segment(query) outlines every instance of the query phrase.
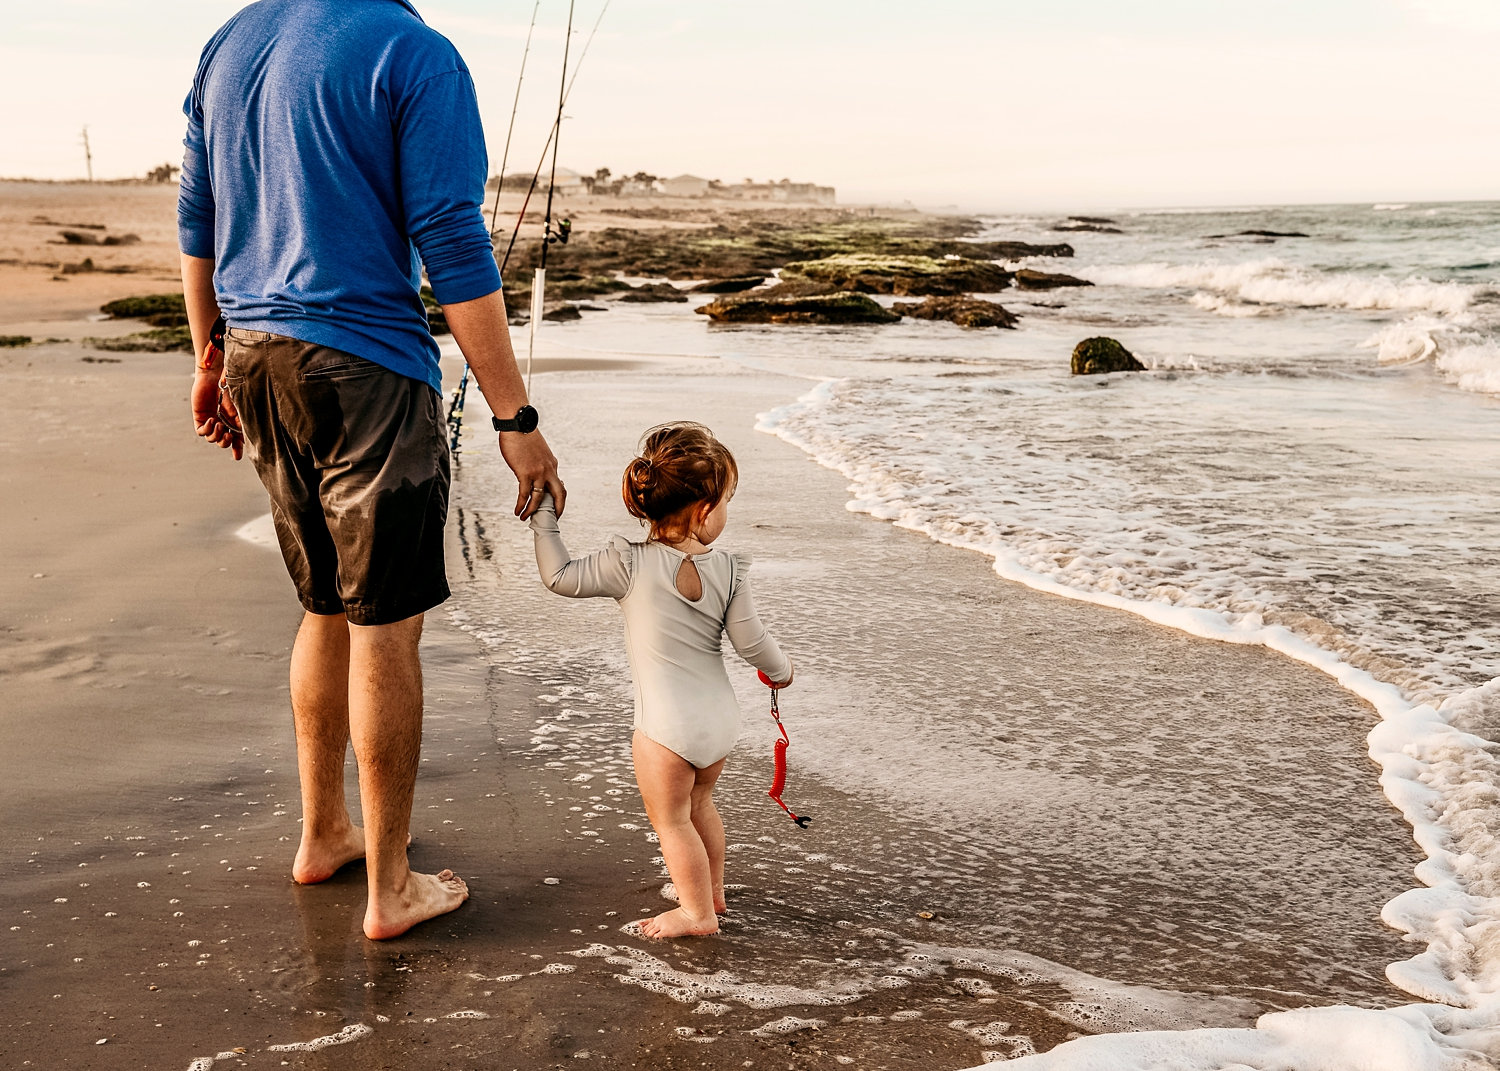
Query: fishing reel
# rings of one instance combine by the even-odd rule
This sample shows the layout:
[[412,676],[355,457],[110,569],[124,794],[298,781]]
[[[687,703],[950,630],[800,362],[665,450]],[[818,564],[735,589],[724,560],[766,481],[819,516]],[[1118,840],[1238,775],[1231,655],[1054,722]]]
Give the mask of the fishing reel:
[[564,218],[556,224],[555,230],[549,223],[546,233],[546,242],[564,245],[568,243],[571,234],[572,224],[570,218]]

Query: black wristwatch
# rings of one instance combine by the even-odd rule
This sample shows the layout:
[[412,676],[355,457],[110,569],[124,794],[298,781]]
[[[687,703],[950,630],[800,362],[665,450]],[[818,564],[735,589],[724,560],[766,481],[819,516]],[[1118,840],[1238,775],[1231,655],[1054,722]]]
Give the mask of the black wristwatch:
[[492,424],[495,431],[500,432],[518,432],[525,434],[535,431],[539,423],[539,416],[537,410],[529,405],[524,405],[518,409],[513,419],[505,420],[492,416]]

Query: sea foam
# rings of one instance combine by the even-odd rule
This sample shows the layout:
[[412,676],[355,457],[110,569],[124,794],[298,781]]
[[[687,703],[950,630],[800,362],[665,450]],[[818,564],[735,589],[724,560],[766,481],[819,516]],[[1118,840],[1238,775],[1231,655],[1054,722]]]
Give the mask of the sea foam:
[[1178,264],[1164,262],[1121,265],[1096,265],[1080,272],[1094,284],[1159,289],[1184,289],[1210,292],[1228,297],[1241,304],[1309,308],[1319,307],[1354,310],[1425,311],[1447,316],[1462,315],[1481,288],[1475,285],[1434,281],[1418,277],[1401,279],[1345,273],[1315,273],[1272,256],[1243,262]]
[[[1465,723],[1500,722],[1500,680],[1465,688],[1443,671],[1394,672],[1389,657],[1358,657],[1359,641],[1341,642],[1342,630],[1285,614],[1286,623],[1269,623],[1274,600],[1241,583],[1198,567],[1202,546],[1173,560],[1172,533],[1150,514],[1122,516],[1112,536],[1134,527],[1152,549],[1139,556],[1082,549],[1065,536],[1006,523],[999,501],[964,499],[963,461],[982,461],[971,444],[950,442],[922,416],[922,433],[906,436],[899,398],[921,395],[912,385],[866,397],[870,384],[827,380],[794,403],[761,416],[757,427],[798,446],[850,480],[851,508],[992,557],[996,574],[1038,590],[1131,612],[1159,624],[1218,641],[1262,645],[1319,669],[1371,704],[1382,719],[1367,739],[1385,794],[1405,817],[1427,858],[1415,875],[1424,885],[1389,902],[1381,916],[1426,951],[1388,968],[1389,980],[1418,997],[1474,1012],[1465,1019],[1419,1005],[1384,1013],[1335,1008],[1263,1017],[1257,1030],[1123,1042],[1124,1050],[1096,1042],[1077,1050],[1082,1062],[1041,1063],[1045,1067],[1102,1067],[1128,1052],[1148,1066],[1174,1052],[1172,1066],[1211,1067],[1229,1056],[1254,1065],[1300,1047],[1301,1056],[1286,1066],[1448,1068],[1469,1043],[1445,1032],[1445,1023],[1468,1034],[1500,1025],[1500,894],[1493,829],[1500,829],[1500,767],[1484,738],[1464,730]],[[1073,506],[1056,488],[1079,478],[1077,457],[1071,471],[1038,477],[1038,505],[1070,518]],[[1396,1062],[1367,1065],[1319,1054],[1367,1051],[1358,1038],[1378,1035],[1388,1039],[1375,1049]],[[1007,471],[1008,493],[1025,499],[1028,488]],[[1133,574],[1143,565],[1164,570],[1155,580]],[[955,387],[943,384],[945,406],[954,409]],[[1325,1040],[1335,1034],[1350,1037],[1350,1047]],[[1098,490],[1084,480],[1083,495],[1097,498]],[[912,411],[932,412],[918,396]],[[1037,450],[1010,451],[1012,462]]]

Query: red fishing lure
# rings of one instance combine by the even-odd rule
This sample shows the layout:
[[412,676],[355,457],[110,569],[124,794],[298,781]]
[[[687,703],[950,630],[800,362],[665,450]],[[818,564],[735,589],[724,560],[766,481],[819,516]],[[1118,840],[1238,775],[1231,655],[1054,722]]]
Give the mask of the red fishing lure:
[[778,700],[779,688],[763,671],[757,671],[760,681],[771,689],[771,700],[770,711],[782,738],[774,742],[774,768],[773,783],[767,795],[780,806],[800,828],[807,828],[811,820],[810,815],[799,816],[788,807],[780,797],[785,786],[787,770],[786,752],[789,745],[789,738],[780,717]]

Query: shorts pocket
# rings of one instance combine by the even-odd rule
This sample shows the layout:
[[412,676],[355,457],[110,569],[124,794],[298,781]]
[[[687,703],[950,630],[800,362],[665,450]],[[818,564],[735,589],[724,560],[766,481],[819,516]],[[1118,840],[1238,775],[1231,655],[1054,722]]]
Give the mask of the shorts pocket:
[[336,360],[306,368],[302,372],[303,380],[347,380],[379,375],[388,371],[382,366],[362,358],[341,354]]

